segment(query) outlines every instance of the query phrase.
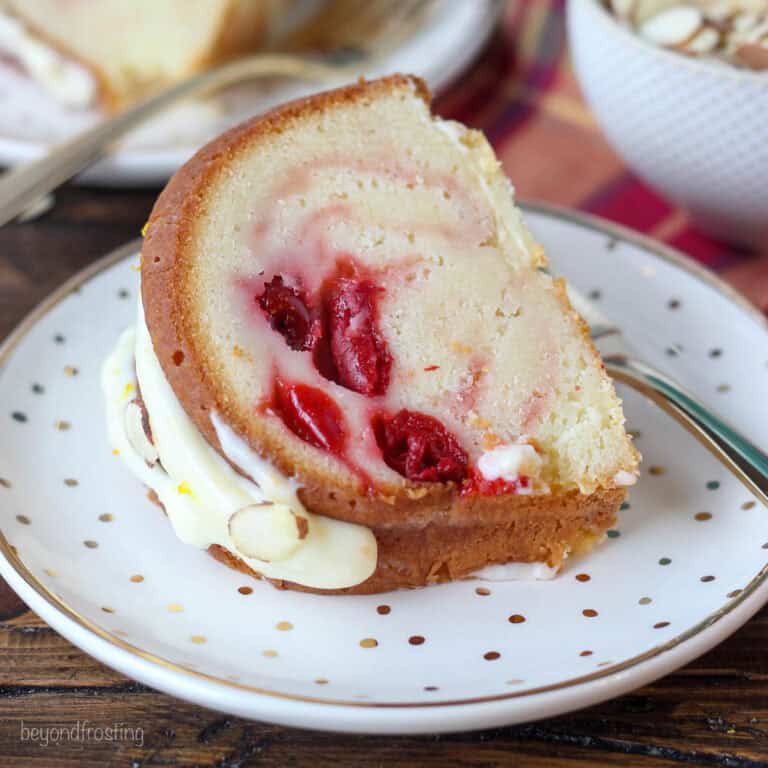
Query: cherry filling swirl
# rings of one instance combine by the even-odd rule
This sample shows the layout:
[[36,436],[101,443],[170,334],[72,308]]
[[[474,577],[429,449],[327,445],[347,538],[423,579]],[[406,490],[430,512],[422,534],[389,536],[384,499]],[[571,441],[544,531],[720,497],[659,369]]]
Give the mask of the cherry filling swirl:
[[343,416],[337,403],[328,395],[321,390],[301,383],[289,382],[277,377],[275,381],[271,406],[291,431],[304,441],[316,447],[338,455],[343,453],[346,435]]
[[348,259],[337,264],[336,272],[324,281],[318,296],[311,297],[301,288],[302,282],[296,276],[279,274],[264,282],[262,292],[254,298],[273,330],[282,335],[290,348],[299,351],[316,350],[313,359],[319,372],[326,378],[362,395],[377,396],[385,394],[389,384],[392,359],[386,340],[379,326],[377,299],[385,290],[365,275]]
[[[349,258],[337,261],[334,272],[325,279],[315,295],[308,295],[299,276],[279,273],[264,281],[261,293],[253,297],[273,330],[282,336],[290,350],[311,352],[313,364],[323,377],[359,394],[369,397],[385,396],[389,385],[393,359],[379,323],[378,300],[384,290]],[[468,457],[458,440],[437,418],[404,408],[393,415],[379,409],[370,420],[384,463],[408,480],[419,482],[462,482],[469,476]],[[288,429],[304,441],[318,448],[343,457],[348,429],[341,409],[331,396],[319,389],[300,382],[286,381],[276,373],[271,401],[272,410],[282,419]]]
[[[319,319],[310,307],[306,292],[299,287],[288,285],[283,275],[276,275],[268,282],[264,282],[263,291],[255,299],[270,323],[271,328],[284,337],[287,344],[292,350],[310,350],[314,348],[321,333],[321,327]],[[300,285],[295,279],[293,284]]]
[[436,418],[423,413],[403,409],[393,416],[379,414],[373,421],[375,432],[385,463],[400,474],[410,480],[424,482],[462,482],[468,475],[468,456],[454,435]]
[[[379,327],[377,298],[384,291],[370,279],[354,276],[338,276],[329,281],[325,287],[322,307],[326,333],[327,353],[324,358],[326,369],[321,371],[326,377],[347,388],[367,396],[385,395],[389,384],[392,359],[387,343]],[[317,362],[319,370],[323,365],[322,358],[318,355]]]

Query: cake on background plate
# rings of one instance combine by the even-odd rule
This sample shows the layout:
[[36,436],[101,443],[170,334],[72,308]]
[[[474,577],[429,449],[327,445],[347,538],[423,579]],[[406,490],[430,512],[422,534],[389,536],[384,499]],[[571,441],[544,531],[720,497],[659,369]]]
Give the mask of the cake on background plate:
[[136,328],[127,330],[102,371],[112,447],[157,497],[182,541],[208,550],[226,564],[288,588],[366,594],[478,575],[488,578],[514,577],[525,562],[541,577],[554,575],[571,553],[586,552],[604,537],[637,474],[638,456],[625,432],[622,408],[583,322],[569,304],[563,283],[544,272],[545,256],[524,225],[508,182],[483,134],[430,115],[427,87],[417,78],[397,75],[342,88],[289,104],[234,128],[202,149],[177,173],[159,197],[146,228],[141,265],[141,302]]
[[0,50],[62,102],[75,107],[85,107],[97,103],[110,112],[166,85],[258,47],[268,39],[272,22],[291,4],[289,0],[102,0],[0,0]]

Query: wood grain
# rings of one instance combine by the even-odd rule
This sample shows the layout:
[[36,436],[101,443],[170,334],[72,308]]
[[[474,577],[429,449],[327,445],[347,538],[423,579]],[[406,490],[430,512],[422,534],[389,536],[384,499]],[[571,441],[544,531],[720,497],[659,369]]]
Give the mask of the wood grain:
[[[81,653],[31,613],[5,585],[0,582],[0,767],[61,768],[114,766],[216,766],[226,768],[304,766],[401,766],[408,768],[527,766],[533,768],[580,767],[597,765],[647,768],[687,765],[751,768],[768,765],[768,611],[763,610],[734,636],[688,667],[632,694],[580,712],[534,724],[497,729],[480,733],[425,737],[368,737],[313,733],[227,717],[174,699],[131,681]],[[0,336],[5,336],[26,312],[67,277],[111,249],[138,235],[157,192],[94,190],[68,187],[58,193],[57,206],[39,221],[0,228]],[[142,739],[65,741],[44,747],[30,736],[33,727],[73,727],[85,721],[94,728],[118,724],[142,731]]]
[[[480,733],[425,737],[363,737],[313,733],[226,717],[177,700],[130,681],[79,652],[29,612],[0,625],[0,765],[51,766],[151,765],[262,766],[310,765],[321,767],[338,765],[461,766],[554,766],[558,765],[657,766],[687,764],[745,768],[768,765],[768,660],[763,650],[768,630],[768,610],[764,610],[732,638],[687,668],[637,692],[586,710],[535,724],[498,729]],[[140,737],[110,743],[65,741],[45,747],[22,737],[22,727],[71,727],[86,720],[95,727],[114,725],[143,730]]]
[[114,248],[138,236],[157,194],[157,190],[107,190],[95,191],[77,187],[66,187],[58,193],[55,208],[39,219],[23,224],[11,224],[0,229],[0,338],[4,338],[22,317],[68,277]]

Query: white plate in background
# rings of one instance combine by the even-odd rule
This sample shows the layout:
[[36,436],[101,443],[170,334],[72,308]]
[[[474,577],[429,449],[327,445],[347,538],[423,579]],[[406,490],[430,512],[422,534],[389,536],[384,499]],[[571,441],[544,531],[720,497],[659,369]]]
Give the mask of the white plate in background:
[[[219,100],[188,102],[142,126],[126,139],[114,154],[95,165],[80,177],[85,182],[111,186],[161,185],[204,143],[232,125],[284,101],[308,94],[323,87],[264,81],[233,89]],[[485,44],[496,22],[502,5],[496,0],[444,0],[431,24],[385,59],[374,69],[360,74],[376,76],[394,72],[412,73],[424,77],[434,92],[440,92],[469,66]],[[39,157],[51,146],[96,123],[101,118],[96,111],[67,109],[55,101],[33,81],[11,67],[0,63],[0,164],[12,165]]]

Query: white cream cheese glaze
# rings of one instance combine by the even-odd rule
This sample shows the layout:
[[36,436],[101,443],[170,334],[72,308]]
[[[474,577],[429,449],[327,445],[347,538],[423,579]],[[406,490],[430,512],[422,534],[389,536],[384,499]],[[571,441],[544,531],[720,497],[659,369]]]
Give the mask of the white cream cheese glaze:
[[[365,527],[309,513],[297,497],[298,482],[281,474],[268,462],[259,457],[213,412],[212,421],[224,455],[248,477],[237,472],[203,437],[176,398],[156,358],[140,306],[137,327],[125,331],[102,369],[102,385],[106,398],[109,439],[112,446],[133,473],[159,496],[177,536],[185,543],[204,549],[218,543],[267,578],[285,580],[316,589],[340,589],[361,583],[374,572],[377,560],[377,542],[371,530]],[[133,446],[126,431],[126,409],[136,396],[137,378],[149,418],[153,441],[160,462],[151,466]],[[292,528],[286,525],[286,513],[298,518],[295,541],[290,540]],[[237,515],[239,520],[233,531],[230,522]],[[244,553],[257,554],[271,559],[255,558]],[[251,540],[258,531],[258,541]]]
[[28,75],[66,106],[84,108],[94,104],[98,93],[98,85],[95,78],[84,66],[65,56],[29,32],[21,22],[0,11],[0,50],[17,60]]
[[472,574],[472,578],[495,582],[526,580],[551,580],[558,574],[559,568],[550,566],[543,562],[509,562],[511,563],[489,565]]
[[[477,463],[477,467],[484,479],[491,481],[501,479],[509,483],[513,483],[525,476],[536,483],[539,491],[546,490],[538,480],[543,464],[542,458],[532,444],[525,442],[519,442],[511,444],[502,444],[482,454]],[[533,494],[533,484],[517,489],[519,495]]]
[[619,487],[627,487],[636,484],[638,478],[636,474],[624,470],[620,470],[614,475],[613,480],[614,484]]

